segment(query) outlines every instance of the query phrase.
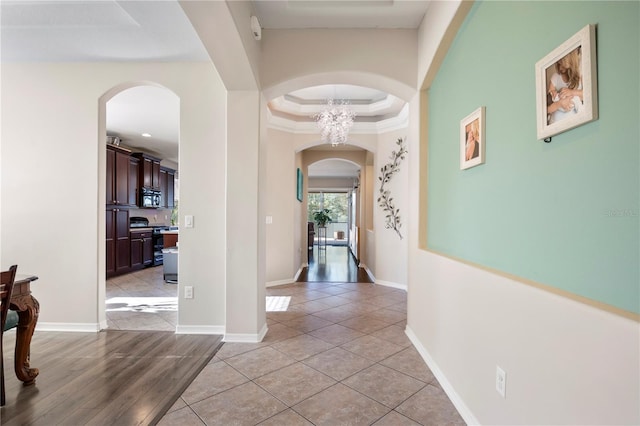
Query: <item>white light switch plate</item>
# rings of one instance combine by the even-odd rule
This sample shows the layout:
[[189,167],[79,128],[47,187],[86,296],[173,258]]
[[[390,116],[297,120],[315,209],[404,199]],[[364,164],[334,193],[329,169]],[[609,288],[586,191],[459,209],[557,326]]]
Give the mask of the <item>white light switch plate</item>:
[[501,398],[506,398],[506,373],[503,369],[498,366],[496,366],[496,391],[503,397]]
[[188,228],[193,228],[194,226],[194,219],[193,215],[185,215],[185,227]]

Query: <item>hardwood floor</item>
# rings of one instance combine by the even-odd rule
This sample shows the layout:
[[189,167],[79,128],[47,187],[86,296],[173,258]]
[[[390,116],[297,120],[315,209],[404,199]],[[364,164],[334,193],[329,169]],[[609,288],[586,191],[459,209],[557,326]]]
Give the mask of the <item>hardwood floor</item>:
[[116,330],[91,333],[35,332],[31,348],[31,365],[41,370],[34,386],[22,386],[13,373],[13,348],[15,344],[15,333],[6,333],[4,337],[7,404],[0,409],[0,424],[5,425],[140,425],[155,424],[174,403],[220,348],[222,336],[200,335],[177,335],[172,332],[145,332]]
[[[213,357],[222,344],[221,336],[177,335],[172,331],[109,330],[98,333],[35,332],[31,348],[31,365],[41,370],[34,386],[23,386],[13,372],[13,348],[15,344],[15,332],[10,332],[4,335],[7,396],[7,404],[0,409],[0,425],[144,425],[157,423],[172,406]],[[317,247],[310,258],[310,266],[301,279],[311,282],[324,282],[359,283],[371,282],[362,268],[358,268],[346,247],[328,246],[326,251],[317,252]]]
[[319,250],[317,245],[314,245],[313,251],[309,251],[309,266],[304,268],[296,282],[333,282],[370,283],[372,282],[365,270],[357,266],[355,261],[347,246],[333,246],[329,245],[324,248]]

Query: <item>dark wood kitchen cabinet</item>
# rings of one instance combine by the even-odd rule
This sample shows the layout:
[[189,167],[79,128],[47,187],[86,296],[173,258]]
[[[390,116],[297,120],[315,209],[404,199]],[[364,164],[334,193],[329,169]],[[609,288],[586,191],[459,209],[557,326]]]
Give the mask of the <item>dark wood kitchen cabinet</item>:
[[139,169],[139,187],[142,187],[150,189],[161,190],[160,181],[160,159],[144,153],[135,153],[132,155],[140,160]]
[[106,173],[106,205],[129,206],[136,206],[135,199],[130,199],[130,181],[129,177],[130,169],[130,152],[121,148],[113,146],[107,146]]
[[131,251],[131,255],[130,259],[131,269],[134,270],[141,269],[142,267],[151,265],[153,261],[153,246],[152,231],[148,230],[148,231],[130,231]]
[[113,207],[106,209],[106,275],[109,277],[130,271],[130,246],[129,223],[129,210],[125,208]]
[[139,190],[139,161],[137,158],[130,156],[129,159],[129,191],[128,195],[129,205],[134,206],[139,206],[140,201]]
[[173,209],[175,205],[175,198],[174,200],[175,192],[175,170],[165,167],[161,167],[160,172],[160,183],[162,195],[161,200],[161,207],[166,208]]

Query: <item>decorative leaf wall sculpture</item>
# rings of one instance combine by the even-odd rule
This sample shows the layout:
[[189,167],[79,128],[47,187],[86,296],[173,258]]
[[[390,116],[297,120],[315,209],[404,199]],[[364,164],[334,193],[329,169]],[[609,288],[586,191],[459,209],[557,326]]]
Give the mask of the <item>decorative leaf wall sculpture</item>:
[[381,176],[379,176],[380,185],[378,201],[379,205],[386,214],[385,219],[385,228],[394,230],[399,236],[401,240],[403,238],[400,231],[401,221],[399,211],[395,206],[389,190],[385,190],[385,184],[389,182],[394,174],[399,171],[400,161],[405,159],[407,151],[403,138],[399,138],[396,143],[398,146],[398,151],[393,150],[390,157],[392,161],[384,165],[381,169]]

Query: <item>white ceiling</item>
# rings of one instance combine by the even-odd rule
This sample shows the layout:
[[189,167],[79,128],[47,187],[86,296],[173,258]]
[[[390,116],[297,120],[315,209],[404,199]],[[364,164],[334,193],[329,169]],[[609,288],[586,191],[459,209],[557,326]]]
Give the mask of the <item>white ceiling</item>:
[[428,6],[429,1],[401,0],[315,0],[272,1],[258,0],[253,2],[255,11],[262,28],[273,29],[341,28],[417,28],[421,23]]
[[360,169],[358,165],[345,160],[335,159],[324,159],[308,166],[308,177],[327,177],[348,178],[357,177]]
[[[107,135],[120,137],[126,146],[143,150],[148,153],[173,162],[179,163],[178,155],[180,102],[178,96],[164,88],[152,86],[137,86],[119,93],[107,102]],[[144,133],[150,134],[150,137],[143,137]]]
[[75,1],[50,0],[46,1],[22,1],[2,0],[0,4],[1,42],[2,61],[69,62],[142,61],[207,61],[209,56],[177,1],[95,1],[91,0]]
[[[208,53],[176,0],[146,1],[83,0],[79,1],[22,1],[0,0],[0,50],[2,62],[23,62],[188,61],[208,61]],[[263,28],[275,29],[306,28],[418,28],[429,5],[429,1],[401,0],[288,0],[254,0],[252,6]],[[155,87],[140,87],[127,90],[113,98],[107,105],[107,127],[109,135],[120,136],[126,145],[146,150],[163,158],[178,162],[179,100],[171,92]],[[297,91],[270,101],[271,117],[280,124],[305,122],[310,126],[314,125],[312,116],[330,98],[348,100],[357,113],[355,132],[359,124],[394,119],[401,111],[405,103],[383,92],[364,87],[341,85],[326,85]],[[143,131],[151,134],[151,138],[142,138]]]

